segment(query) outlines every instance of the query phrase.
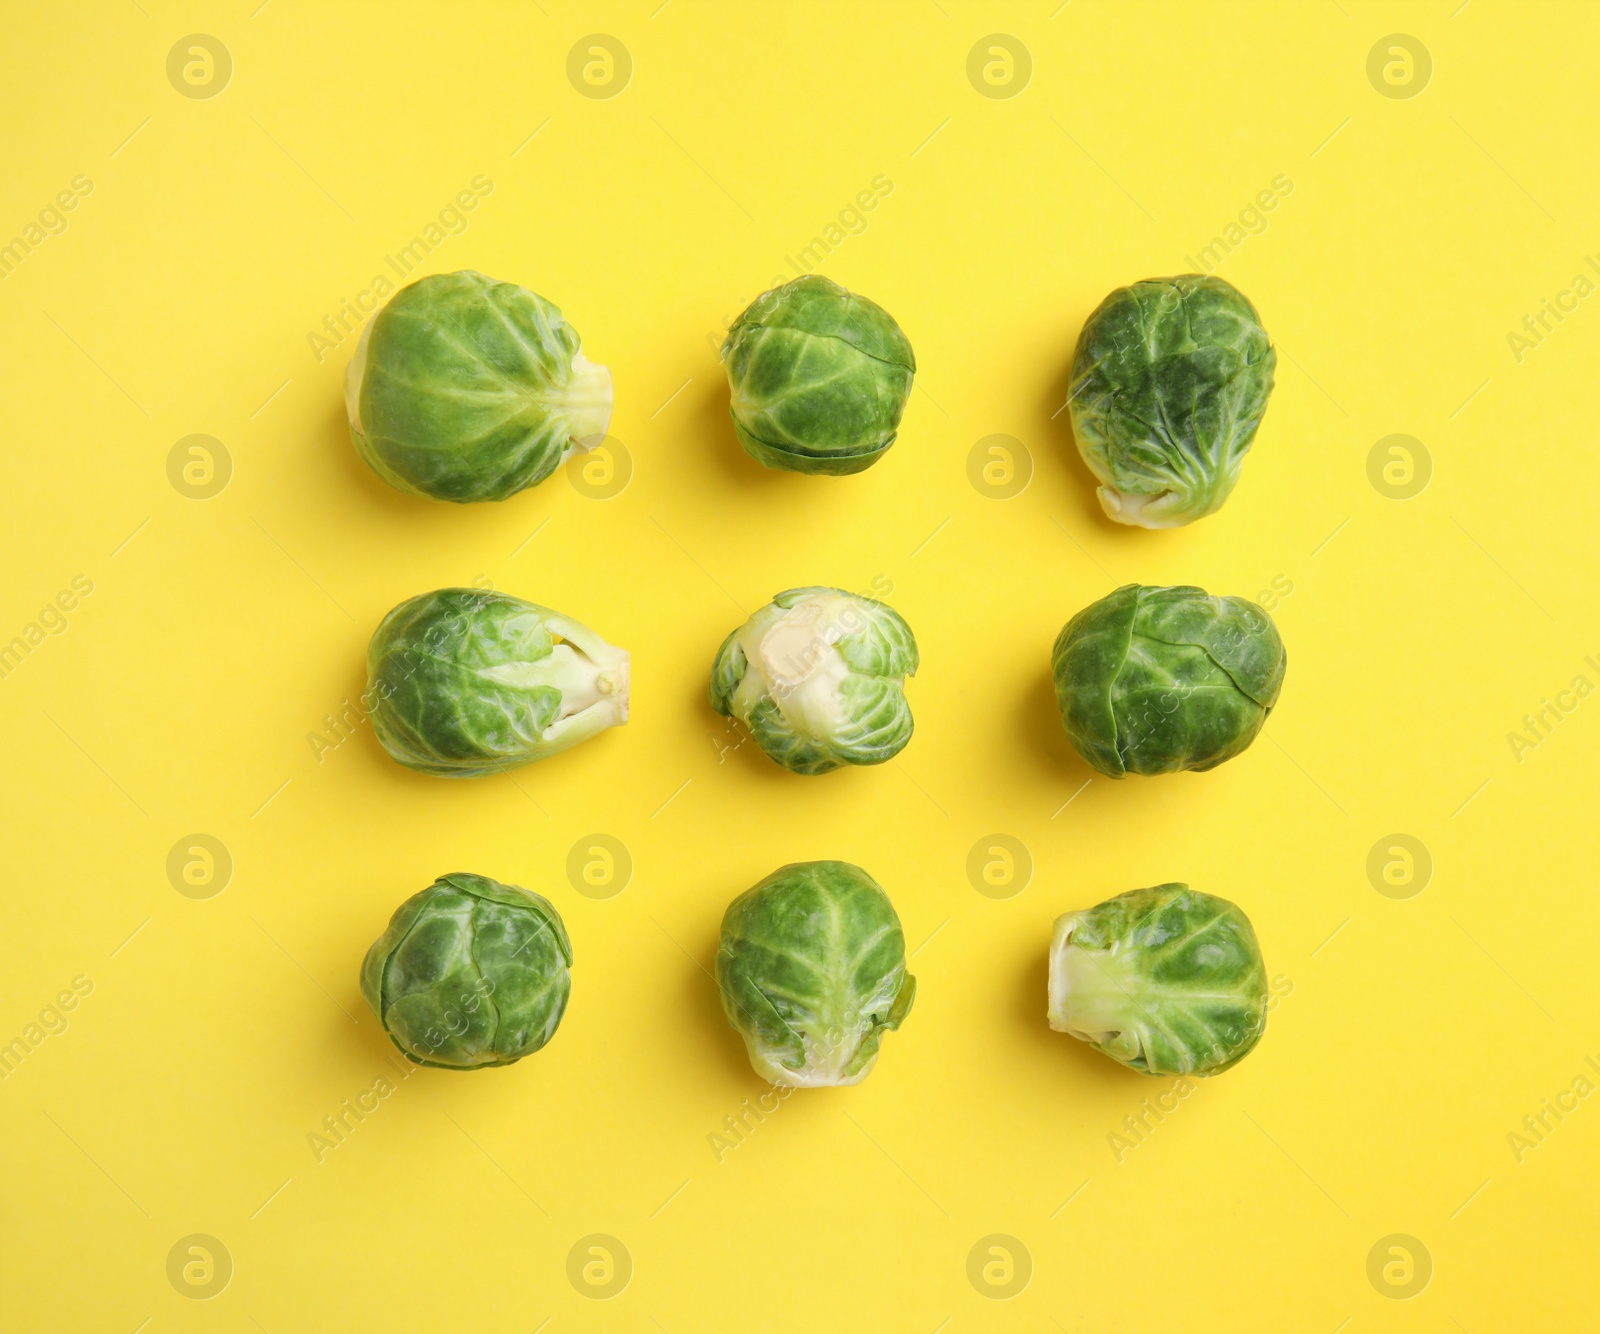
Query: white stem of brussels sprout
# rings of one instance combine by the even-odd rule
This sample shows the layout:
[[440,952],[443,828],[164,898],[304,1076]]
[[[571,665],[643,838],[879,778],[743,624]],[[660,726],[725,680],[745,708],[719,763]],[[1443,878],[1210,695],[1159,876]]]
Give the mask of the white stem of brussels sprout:
[[863,1082],[877,1061],[878,1052],[857,1072],[847,1077],[841,1073],[854,1057],[862,1035],[858,1030],[839,1043],[816,1039],[810,1034],[801,1034],[806,1050],[806,1063],[797,1071],[783,1065],[776,1054],[763,1047],[747,1033],[743,1035],[753,1067],[758,1074],[773,1084],[800,1088],[852,1086]]
[[544,619],[545,628],[565,644],[558,644],[552,658],[565,652],[572,659],[562,658],[562,679],[549,681],[563,691],[563,701],[583,700],[583,704],[573,704],[568,710],[603,705],[610,710],[615,724],[626,722],[628,716],[630,673],[630,660],[627,652],[608,643],[582,624],[558,614],[547,614]]
[[579,743],[610,727],[625,724],[629,714],[630,659],[628,652],[609,644],[582,624],[554,613],[544,615],[544,626],[557,641],[548,655],[533,661],[481,669],[484,675],[518,687],[552,686],[561,692],[561,716],[543,732],[538,750],[540,759]]
[[1171,503],[1180,499],[1176,492],[1169,490],[1154,494],[1122,493],[1102,485],[1096,492],[1106,515],[1117,522],[1132,526],[1156,529],[1184,526],[1198,515],[1188,510],[1173,510]]
[[562,403],[570,418],[569,434],[575,449],[587,451],[601,443],[607,430],[613,407],[613,386],[611,374],[607,367],[590,362],[580,349],[574,356],[571,365],[571,377],[562,397]]
[[1136,992],[1128,985],[1131,979],[1121,978],[1113,952],[1104,950],[1088,950],[1077,947],[1071,940],[1079,915],[1074,913],[1060,916],[1054,925],[1049,965],[1048,998],[1048,1024],[1053,1030],[1068,1033],[1088,1041],[1104,1041],[1109,1035],[1126,1031],[1138,1002]]
[[834,647],[842,632],[835,612],[850,605],[846,599],[822,598],[804,601],[782,613],[764,630],[751,661],[761,669],[754,684],[768,690],[784,715],[799,730],[811,736],[828,736],[843,723],[843,706],[840,686],[850,669]]
[[557,686],[562,692],[563,716],[544,731],[542,750],[546,756],[579,743],[610,727],[624,724],[628,717],[630,663],[628,653],[599,642],[606,651],[599,662],[589,654],[576,652],[570,644],[560,642],[540,665],[550,664],[541,681]]

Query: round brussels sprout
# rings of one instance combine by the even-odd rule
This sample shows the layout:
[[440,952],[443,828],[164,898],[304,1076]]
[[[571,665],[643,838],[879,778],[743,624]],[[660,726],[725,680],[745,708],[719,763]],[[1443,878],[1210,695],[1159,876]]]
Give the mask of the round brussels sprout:
[[819,275],[807,275],[758,296],[731,327],[720,350],[731,388],[731,412],[738,440],[752,457],[768,468],[816,474],[844,475],[862,471],[880,458],[894,442],[916,368],[911,345],[892,317],[883,308]]
[[368,648],[368,701],[375,733],[391,757],[408,768],[439,776],[462,777],[496,773],[543,759],[628,720],[629,657],[581,624],[545,607],[497,592],[452,587],[413,597],[389,611],[375,632]]
[[886,604],[834,588],[816,586],[783,591],[725,639],[714,661],[709,692],[711,705],[720,714],[742,720],[766,755],[795,774],[822,774],[846,764],[881,764],[900,752],[912,736],[913,720],[903,689],[905,677],[916,673],[919,653],[910,626]]
[[610,371],[585,359],[578,335],[555,306],[530,290],[471,271],[428,276],[400,290],[367,324],[346,374],[346,408],[355,449],[380,477],[402,491],[454,502],[500,501],[543,480],[576,450],[591,448],[604,436],[613,407]]
[[1151,1075],[1211,1075],[1232,1067],[1256,1045],[1265,1029],[1268,986],[1260,948],[1249,920],[1236,905],[1177,882],[1120,894],[1088,910],[1061,915],[1054,924],[1049,962],[1048,1019],[1052,1030],[1069,1033],[1130,1068]]
[[1212,768],[1248,748],[1279,698],[1287,656],[1271,617],[1254,602],[1234,597],[1213,597],[1193,586],[1155,587],[1128,584],[1078,612],[1059,633],[1052,654],[1053,681],[1064,724],[1074,748],[1093,768],[1113,778]]
[[912,1008],[916,980],[907,973],[903,931],[894,909],[883,889],[862,868],[837,860],[784,865],[730,903],[723,920],[715,969],[724,1011],[731,1025],[743,1035],[754,1070],[771,1083],[796,1087],[852,1085],[863,1081],[875,1063],[884,1032],[897,1029]]
[[1252,304],[1234,286],[1216,277],[1189,275],[1139,282],[1112,292],[1086,321],[1076,347],[1069,398],[1074,433],[1082,458],[1101,484],[1097,494],[1107,515],[1118,522],[1150,528],[1179,527],[1218,510],[1235,487],[1245,454],[1250,449],[1273,386],[1276,354]]
[[572,949],[562,921],[554,906],[541,895],[476,874],[453,872],[402,903],[364,959],[360,977],[363,996],[398,1049],[417,1065],[467,1069],[510,1064],[546,1045],[559,1026],[569,998]]

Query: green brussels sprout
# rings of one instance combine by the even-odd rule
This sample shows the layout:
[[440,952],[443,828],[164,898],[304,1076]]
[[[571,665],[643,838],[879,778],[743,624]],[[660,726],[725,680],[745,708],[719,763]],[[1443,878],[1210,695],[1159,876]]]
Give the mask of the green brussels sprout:
[[380,477],[402,491],[459,503],[502,500],[545,479],[576,450],[592,448],[605,434],[612,410],[611,372],[585,359],[578,335],[552,303],[524,288],[471,271],[428,276],[401,289],[367,324],[346,374],[346,405],[352,439],[359,454]]
[[1077,613],[1057,636],[1052,655],[1053,681],[1063,721],[1073,746],[1089,765],[1112,778],[1209,769],[1242,752],[1252,743],[1278,699],[1286,668],[1286,653],[1271,617],[1254,602],[1235,597],[1213,597],[1193,586],[1151,587],[1129,583]]
[[1106,515],[1118,522],[1150,528],[1178,527],[1217,511],[1232,492],[1266,407],[1273,384],[1276,354],[1252,304],[1228,282],[1214,277],[1187,275],[1139,282],[1112,292],[1086,321],[1076,346],[1069,400],[1074,433],[1082,458],[1101,484],[1097,493]]
[[815,861],[782,866],[730,903],[723,920],[715,972],[728,1022],[743,1035],[754,1070],[773,1084],[797,1087],[853,1085],[862,1081],[874,1065],[884,1032],[897,1029],[913,1006],[916,980],[907,972],[902,926],[885,892],[862,868],[840,861]]
[[903,749],[913,733],[913,719],[904,694],[904,678],[918,670],[918,650],[910,626],[886,604],[834,588],[816,586],[783,591],[725,639],[714,661],[709,692],[711,706],[721,715],[741,719],[766,755],[797,774],[820,774],[847,764],[882,764]]
[[1268,986],[1260,948],[1249,920],[1236,905],[1177,882],[1120,894],[1088,910],[1061,915],[1054,924],[1049,962],[1048,1017],[1050,1028],[1073,1035],[1129,1068],[1151,1075],[1211,1075],[1232,1067],[1256,1045],[1265,1029]]
[[544,759],[628,719],[629,654],[606,643],[585,626],[550,609],[498,592],[452,587],[413,597],[388,612],[369,643],[367,699],[376,736],[392,758],[406,767],[436,776],[463,777],[496,773]]
[[417,1065],[467,1069],[510,1064],[546,1045],[558,1028],[569,998],[572,948],[557,909],[541,895],[476,874],[453,872],[404,902],[364,958],[360,979],[363,996],[399,1051]]
[[916,362],[909,342],[893,318],[881,307],[819,275],[806,275],[765,293],[752,302],[728,331],[720,353],[730,382],[732,416],[737,437],[749,455],[768,468],[815,474],[845,475],[862,471],[878,460],[893,444],[912,384]]

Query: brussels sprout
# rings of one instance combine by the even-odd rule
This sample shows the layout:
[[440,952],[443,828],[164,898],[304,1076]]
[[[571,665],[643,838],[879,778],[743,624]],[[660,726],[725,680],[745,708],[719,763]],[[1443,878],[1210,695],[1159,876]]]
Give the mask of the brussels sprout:
[[453,872],[402,903],[364,959],[360,978],[363,996],[399,1051],[419,1065],[464,1069],[510,1064],[546,1045],[561,1022],[569,998],[572,949],[562,921],[554,906],[541,895],[476,874]]
[[1189,275],[1139,282],[1112,292],[1088,319],[1077,342],[1069,398],[1074,434],[1084,461],[1100,482],[1098,496],[1107,515],[1118,522],[1152,528],[1179,527],[1218,510],[1233,490],[1272,390],[1276,354],[1252,304],[1233,286],[1220,278]]
[[862,1081],[873,1067],[884,1032],[898,1028],[912,1007],[916,980],[906,971],[903,928],[885,892],[862,868],[840,861],[818,861],[784,865],[730,903],[723,920],[715,969],[724,1011],[731,1025],[743,1035],[753,1068],[771,1083],[797,1087],[852,1085]]
[[500,501],[545,479],[576,450],[591,448],[604,436],[613,407],[610,371],[585,359],[578,335],[554,305],[529,290],[470,271],[428,276],[400,290],[367,324],[346,374],[346,408],[355,449],[380,477],[402,491],[453,502]]
[[1268,987],[1260,948],[1249,920],[1237,906],[1178,882],[1121,894],[1085,911],[1064,914],[1055,921],[1050,950],[1048,1016],[1050,1028],[1071,1034],[1132,1069],[1151,1075],[1211,1075],[1230,1068],[1254,1047],[1265,1029]]
[[797,774],[820,774],[846,764],[881,764],[899,753],[911,738],[914,721],[903,692],[904,677],[916,673],[919,653],[911,629],[899,615],[883,603],[830,587],[806,587],[782,592],[725,639],[714,661],[709,692],[712,707],[720,714],[742,720],[766,755]]
[[816,474],[842,475],[862,471],[880,458],[894,442],[916,367],[910,343],[886,310],[819,275],[807,275],[758,296],[731,327],[720,350],[731,388],[731,412],[738,440],[752,457],[769,468]]
[[389,611],[368,646],[368,700],[375,733],[392,758],[408,768],[439,776],[475,776],[499,772],[543,759],[628,720],[629,654],[606,643],[585,626],[550,609],[498,592],[453,588],[415,596]]
[[1074,748],[1092,767],[1113,778],[1212,768],[1248,748],[1278,699],[1286,668],[1286,653],[1271,618],[1254,602],[1234,597],[1212,597],[1193,586],[1155,587],[1128,584],[1078,612],[1059,633],[1052,654],[1053,680],[1064,724]]

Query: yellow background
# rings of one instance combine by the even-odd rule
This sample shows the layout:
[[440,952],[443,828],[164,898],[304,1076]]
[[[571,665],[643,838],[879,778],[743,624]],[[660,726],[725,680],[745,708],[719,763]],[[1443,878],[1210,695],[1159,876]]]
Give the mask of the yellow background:
[[[112,0],[7,7],[0,58],[0,241],[18,234],[80,173],[94,189],[0,286],[0,417],[6,433],[0,640],[18,634],[79,574],[95,589],[0,686],[7,778],[0,1039],[27,1049],[0,1086],[0,1305],[12,1330],[627,1330],[1511,1331],[1592,1327],[1600,1099],[1584,1100],[1519,1161],[1507,1136],[1598,1059],[1593,697],[1518,759],[1507,735],[1597,659],[1594,390],[1600,299],[1584,301],[1519,361],[1506,338],[1600,252],[1595,8],[1535,3],[1023,4],[349,4]],[[340,392],[353,337],[319,363],[307,338],[480,173],[494,188],[424,269],[476,268],[550,296],[616,378],[614,432],[635,466],[620,496],[590,500],[564,474],[501,505],[450,507],[392,492],[352,452]],[[1111,287],[1181,270],[1281,173],[1294,188],[1217,270],[1252,297],[1280,351],[1277,388],[1237,491],[1220,514],[1173,533],[1120,529],[1102,519],[1060,408],[1077,330]],[[633,720],[574,751],[511,776],[447,783],[392,765],[364,727],[321,759],[308,737],[362,688],[365,641],[386,609],[420,590],[479,581],[563,610],[633,652]],[[855,860],[887,886],[915,951],[918,1004],[862,1087],[795,1095],[719,1160],[710,1137],[762,1091],[707,975],[725,902],[783,861]],[[1111,1137],[1166,1082],[1141,1079],[1044,1025],[1045,952],[1054,915],[1172,878],[1241,903],[1286,991],[1252,1057],[1195,1092],[1120,1161]],[[1067,746],[1047,680],[1052,637],[1077,608],[1130,579],[1270,598],[1291,660],[1281,704],[1252,750],[1214,773],[1115,783],[1092,775]],[[480,871],[551,896],[576,945],[571,1009],[551,1046],[508,1070],[414,1073],[320,1163],[307,1136],[395,1066],[357,987],[357,964],[400,900],[454,869]],[[899,442],[877,467],[846,480],[764,473],[737,449],[714,348],[728,320],[881,174],[893,188],[820,269],[890,309],[915,345],[920,371]],[[893,765],[802,780],[779,770],[708,711],[704,677],[721,637],[780,588],[877,583],[919,636],[915,739]],[[568,1250],[594,1232],[620,1239],[635,1269],[621,1296],[593,1301],[567,1280]],[[235,864],[223,893],[193,900],[168,883],[168,850],[197,831],[222,840]],[[584,898],[567,879],[568,851],[597,831],[623,841],[635,871],[616,898]],[[166,1278],[168,1251],[194,1232],[220,1239],[235,1267],[220,1297],[194,1301]],[[195,501],[168,483],[167,453],[191,432],[222,440],[234,471],[221,495]],[[1423,893],[1400,901],[1375,892],[1367,853],[1397,831],[1423,841],[1436,867]],[[573,43],[598,31],[627,47],[632,79],[614,98],[581,97],[565,73]],[[973,1243],[999,1232],[1025,1245],[1034,1273],[1020,1296],[994,1301],[966,1277]],[[972,445],[997,432],[1022,441],[1033,478],[1016,499],[991,500],[967,479]],[[232,79],[214,98],[181,97],[165,73],[169,49],[196,32],[227,47]],[[1426,46],[1433,76],[1417,97],[1382,97],[1367,77],[1368,50],[1394,32]],[[966,75],[969,50],[995,32],[1027,47],[1031,82],[1013,98],[981,97]],[[1368,480],[1368,452],[1394,432],[1421,440],[1433,469],[1423,493],[1396,501]],[[1368,1280],[1368,1252],[1396,1232],[1427,1247],[1433,1281],[1404,1302]],[[995,832],[1022,840],[1034,871],[1013,898],[979,895],[967,854]],[[29,1026],[75,976],[93,984],[64,1029],[28,1048]]]

